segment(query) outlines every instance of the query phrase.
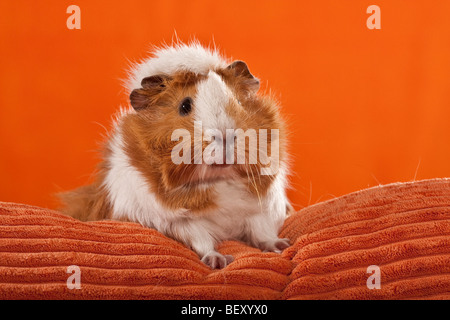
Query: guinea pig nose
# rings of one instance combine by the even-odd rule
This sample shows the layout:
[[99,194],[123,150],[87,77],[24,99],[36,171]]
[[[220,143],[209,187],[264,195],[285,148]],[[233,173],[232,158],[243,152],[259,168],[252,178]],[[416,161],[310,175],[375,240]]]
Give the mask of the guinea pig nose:
[[227,164],[231,164],[234,163],[235,152],[237,137],[237,136],[234,132],[231,134],[227,134],[225,137],[223,145],[224,155],[224,160]]

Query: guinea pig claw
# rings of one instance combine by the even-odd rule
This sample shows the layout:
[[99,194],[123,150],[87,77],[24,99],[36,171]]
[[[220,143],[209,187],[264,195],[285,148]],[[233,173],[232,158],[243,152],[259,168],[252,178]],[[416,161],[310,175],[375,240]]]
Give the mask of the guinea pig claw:
[[259,244],[259,248],[264,252],[270,252],[281,253],[282,251],[290,246],[289,239],[285,238],[281,239],[280,238],[276,238],[276,239],[269,241],[262,242]]
[[220,269],[224,268],[235,259],[230,255],[223,255],[217,252],[211,252],[204,256],[201,260],[202,262],[211,267],[211,269]]

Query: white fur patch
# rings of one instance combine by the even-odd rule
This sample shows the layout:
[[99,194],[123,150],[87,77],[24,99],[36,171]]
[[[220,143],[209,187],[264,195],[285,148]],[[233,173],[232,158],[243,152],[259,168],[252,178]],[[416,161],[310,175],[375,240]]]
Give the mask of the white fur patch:
[[129,78],[126,84],[127,89],[131,91],[136,88],[140,88],[142,79],[149,76],[160,74],[170,75],[180,71],[188,71],[205,75],[212,69],[219,68],[225,68],[228,64],[220,55],[217,50],[207,49],[195,42],[190,44],[180,44],[169,47],[164,47],[153,52],[152,57],[148,58],[132,67],[129,73]]
[[245,221],[245,224],[247,228],[246,232],[253,244],[257,244],[263,242],[270,242],[277,238],[278,233],[286,217],[286,213],[288,201],[285,190],[287,182],[285,163],[281,163],[280,168],[271,185],[266,196],[261,199],[262,209],[259,214],[248,217]]
[[[194,121],[201,123],[202,128],[205,139],[213,142],[208,145],[208,150],[220,150],[222,155],[216,154],[224,164],[223,158],[225,150],[222,150],[225,146],[223,142],[226,137],[226,130],[235,128],[235,120],[227,114],[226,107],[234,97],[233,93],[218,74],[213,71],[209,71],[206,79],[197,84],[197,93],[194,99]],[[204,152],[204,160],[209,164],[214,163],[214,157],[208,152]],[[215,139],[211,139],[214,135]]]
[[206,79],[200,82],[197,86],[197,93],[194,102],[194,120],[203,122],[202,123],[203,130],[208,129],[217,129],[223,131],[227,129],[234,129],[235,123],[233,119],[226,113],[225,109],[227,105],[233,97],[233,93],[231,91],[219,75],[213,71],[209,71]]

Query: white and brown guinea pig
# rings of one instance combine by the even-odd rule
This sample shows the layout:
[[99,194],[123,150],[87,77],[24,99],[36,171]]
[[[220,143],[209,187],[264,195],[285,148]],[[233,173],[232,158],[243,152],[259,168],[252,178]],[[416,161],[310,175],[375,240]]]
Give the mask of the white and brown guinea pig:
[[[156,50],[150,58],[132,68],[127,86],[130,93],[130,108],[119,112],[103,151],[103,158],[95,183],[60,195],[64,213],[84,221],[107,219],[136,222],[159,231],[191,247],[207,265],[213,268],[223,268],[233,260],[233,256],[225,256],[216,251],[216,245],[223,240],[240,240],[265,251],[280,252],[290,245],[287,239],[278,239],[278,233],[291,207],[285,193],[287,178],[286,130],[277,105],[271,98],[258,94],[259,80],[252,75],[244,61],[227,62],[216,50],[207,49],[196,43],[175,45]],[[226,141],[226,130],[239,128],[244,131],[266,129],[269,134],[273,128],[278,130],[279,156],[278,170],[272,174],[262,174],[262,170],[266,165],[259,161],[250,162],[247,158],[243,163],[224,164],[219,161],[211,163],[194,161],[195,155],[204,151],[209,144],[218,143],[229,146],[230,141]],[[178,128],[194,136],[194,123],[201,123],[202,134],[209,129],[224,133],[222,138],[213,137],[209,142],[203,139],[195,152],[194,139],[182,141],[192,147],[191,162],[174,163],[172,155],[175,146],[181,143],[171,136]],[[250,143],[244,137],[245,155],[249,154]],[[268,138],[266,142],[270,147],[272,139]]]

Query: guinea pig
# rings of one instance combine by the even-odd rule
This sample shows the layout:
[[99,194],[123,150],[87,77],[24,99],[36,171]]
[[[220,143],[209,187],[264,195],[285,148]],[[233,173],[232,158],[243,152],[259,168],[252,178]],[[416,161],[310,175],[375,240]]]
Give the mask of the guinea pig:
[[242,61],[229,62],[214,49],[205,48],[197,42],[163,47],[155,50],[152,56],[132,68],[127,84],[130,106],[118,113],[103,148],[103,157],[95,181],[91,184],[60,195],[63,213],[84,221],[107,219],[135,222],[158,231],[188,246],[197,253],[203,262],[213,268],[222,268],[234,260],[232,256],[220,254],[216,249],[218,243],[225,240],[239,240],[265,251],[280,252],[289,246],[289,240],[278,238],[278,232],[291,208],[286,195],[288,163],[285,121],[281,117],[278,104],[270,97],[258,93],[260,82],[249,70],[247,64]]

